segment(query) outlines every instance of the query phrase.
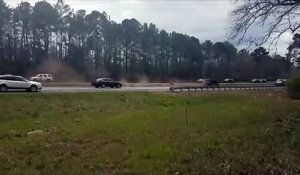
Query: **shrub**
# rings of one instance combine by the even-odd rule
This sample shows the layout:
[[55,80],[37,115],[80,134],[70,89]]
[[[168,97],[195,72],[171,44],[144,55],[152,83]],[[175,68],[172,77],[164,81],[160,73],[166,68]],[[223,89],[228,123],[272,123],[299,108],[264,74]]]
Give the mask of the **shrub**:
[[287,91],[290,98],[293,99],[300,99],[300,77],[296,77],[298,78],[294,78],[288,81],[287,87]]

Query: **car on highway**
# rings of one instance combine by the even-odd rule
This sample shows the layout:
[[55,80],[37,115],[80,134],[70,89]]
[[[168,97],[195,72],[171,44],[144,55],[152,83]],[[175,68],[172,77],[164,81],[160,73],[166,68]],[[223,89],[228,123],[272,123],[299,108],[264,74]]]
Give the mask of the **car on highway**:
[[254,83],[264,83],[268,81],[265,79],[252,79],[251,82]]
[[33,81],[45,82],[49,82],[53,81],[53,75],[51,74],[38,74],[34,76],[29,79]]
[[261,83],[263,83],[267,82],[267,79],[259,79],[260,84]]
[[42,88],[42,87],[41,83],[33,81],[30,81],[24,78],[24,77],[12,75],[0,75],[0,92],[5,92],[9,89],[23,89],[30,92],[37,92],[41,90]]
[[252,79],[251,82],[254,83],[259,83],[261,81],[258,79]]
[[115,79],[109,78],[98,78],[98,79],[92,82],[91,85],[97,88],[101,87],[102,88],[108,87],[115,88],[121,88],[123,86],[122,83],[119,82],[114,80]]
[[234,83],[234,79],[230,78],[226,78],[226,80],[225,78],[223,82],[226,83]]
[[287,79],[277,79],[275,82],[275,86],[285,86],[287,81]]
[[202,86],[207,87],[219,87],[219,84],[216,80],[212,79],[198,79],[197,82],[202,84]]

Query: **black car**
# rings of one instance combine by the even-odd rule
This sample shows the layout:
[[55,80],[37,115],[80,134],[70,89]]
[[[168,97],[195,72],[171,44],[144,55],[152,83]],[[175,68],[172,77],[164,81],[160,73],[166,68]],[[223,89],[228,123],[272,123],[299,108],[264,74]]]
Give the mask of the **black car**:
[[115,88],[121,88],[122,86],[122,84],[121,83],[114,80],[110,78],[100,78],[91,83],[91,85],[97,88],[101,87],[102,88],[108,87]]
[[234,79],[230,78],[226,78],[226,80],[225,78],[223,82],[226,83],[234,83]]
[[254,83],[266,83],[267,81],[267,79],[252,79],[251,82]]
[[254,83],[259,83],[261,81],[258,79],[252,79],[251,82]]
[[219,87],[219,83],[215,80],[211,79],[199,79],[198,82],[200,83],[205,87]]
[[260,82],[263,83],[267,82],[267,79],[260,79]]

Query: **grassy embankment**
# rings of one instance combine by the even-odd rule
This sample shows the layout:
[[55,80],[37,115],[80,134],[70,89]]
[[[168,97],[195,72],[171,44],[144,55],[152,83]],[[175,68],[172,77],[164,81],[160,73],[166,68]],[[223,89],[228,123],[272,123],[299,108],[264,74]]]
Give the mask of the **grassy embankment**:
[[[140,93],[108,93],[58,94],[0,94],[0,174],[135,174],[265,174],[284,172],[288,174],[299,174],[300,166],[300,101],[292,101],[279,94],[259,94],[253,95],[249,92],[244,94],[233,93],[229,94],[214,93],[199,95],[185,95]],[[186,123],[185,108],[186,106],[188,124]]]

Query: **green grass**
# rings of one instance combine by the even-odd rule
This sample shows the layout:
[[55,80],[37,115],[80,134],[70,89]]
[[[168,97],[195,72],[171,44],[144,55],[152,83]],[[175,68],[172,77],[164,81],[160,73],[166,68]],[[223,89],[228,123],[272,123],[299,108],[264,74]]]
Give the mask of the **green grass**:
[[[53,174],[57,175],[62,174],[271,174],[271,172],[279,173],[296,174],[300,172],[300,101],[292,101],[277,93],[272,94],[262,93],[254,95],[250,93],[212,93],[200,95],[191,94],[137,93],[94,93],[72,94],[0,94],[0,174]],[[43,130],[43,132],[35,134],[28,134],[29,131]],[[186,123],[185,107],[187,111],[188,126]]]

